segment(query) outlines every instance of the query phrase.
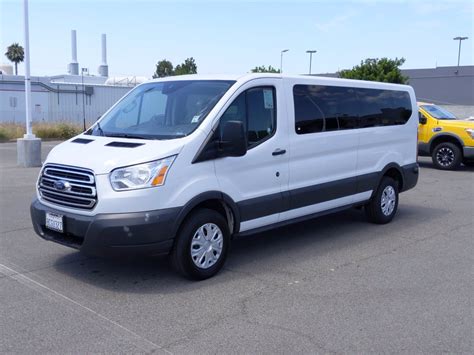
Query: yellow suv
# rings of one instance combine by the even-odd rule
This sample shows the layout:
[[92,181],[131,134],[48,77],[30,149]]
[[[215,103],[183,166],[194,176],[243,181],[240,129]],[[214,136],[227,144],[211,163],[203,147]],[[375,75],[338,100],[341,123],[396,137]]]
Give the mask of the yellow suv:
[[458,168],[461,163],[470,166],[474,166],[474,121],[462,120],[443,108],[433,104],[418,102],[419,110],[418,149],[419,155],[427,156],[431,156],[434,166],[439,169],[446,170],[453,170]]

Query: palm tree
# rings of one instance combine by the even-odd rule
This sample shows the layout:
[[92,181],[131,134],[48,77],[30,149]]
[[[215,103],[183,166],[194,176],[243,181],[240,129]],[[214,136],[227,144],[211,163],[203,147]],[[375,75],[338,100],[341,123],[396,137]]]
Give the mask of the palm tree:
[[15,75],[18,75],[18,63],[23,62],[24,58],[24,50],[22,46],[21,47],[18,43],[14,43],[8,47],[6,52],[5,55],[11,62],[15,63]]

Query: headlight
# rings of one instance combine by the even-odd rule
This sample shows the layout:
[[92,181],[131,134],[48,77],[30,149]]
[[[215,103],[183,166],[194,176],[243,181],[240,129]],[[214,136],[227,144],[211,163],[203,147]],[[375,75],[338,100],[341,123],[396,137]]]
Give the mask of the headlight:
[[472,139],[474,139],[474,129],[468,128],[469,129],[465,129],[468,134],[469,134]]
[[168,172],[176,156],[170,157],[155,161],[122,168],[114,169],[110,175],[110,181],[113,189],[117,191],[129,190],[146,188],[160,186],[164,184]]

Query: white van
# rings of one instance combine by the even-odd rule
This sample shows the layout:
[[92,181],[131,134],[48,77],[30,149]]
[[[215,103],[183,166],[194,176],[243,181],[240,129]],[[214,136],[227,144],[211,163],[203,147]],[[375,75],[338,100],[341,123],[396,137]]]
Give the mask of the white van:
[[376,223],[390,223],[398,207],[398,193],[414,187],[418,180],[417,148],[418,114],[414,91],[410,86],[316,77],[250,74],[242,76],[183,76],[154,80],[137,86],[116,104],[94,125],[84,133],[55,147],[45,161],[37,183],[37,197],[31,205],[31,215],[35,230],[42,238],[93,254],[149,253],[154,254],[170,253],[177,270],[190,278],[205,279],[217,273],[225,261],[231,237],[256,232],[347,208],[364,206],[369,220]]

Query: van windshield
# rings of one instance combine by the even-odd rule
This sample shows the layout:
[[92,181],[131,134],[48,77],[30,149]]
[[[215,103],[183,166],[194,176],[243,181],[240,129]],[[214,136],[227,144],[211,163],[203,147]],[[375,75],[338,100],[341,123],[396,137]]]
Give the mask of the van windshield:
[[421,105],[420,107],[430,114],[433,118],[443,120],[454,120],[458,119],[456,116],[447,110],[443,108],[436,105]]
[[117,104],[112,110],[102,117],[99,124],[88,130],[86,134],[102,136],[147,139],[172,139],[186,136],[193,132],[205,118],[219,100],[232,85],[235,81],[213,80],[188,80],[180,81],[155,82],[141,85],[134,89]]

